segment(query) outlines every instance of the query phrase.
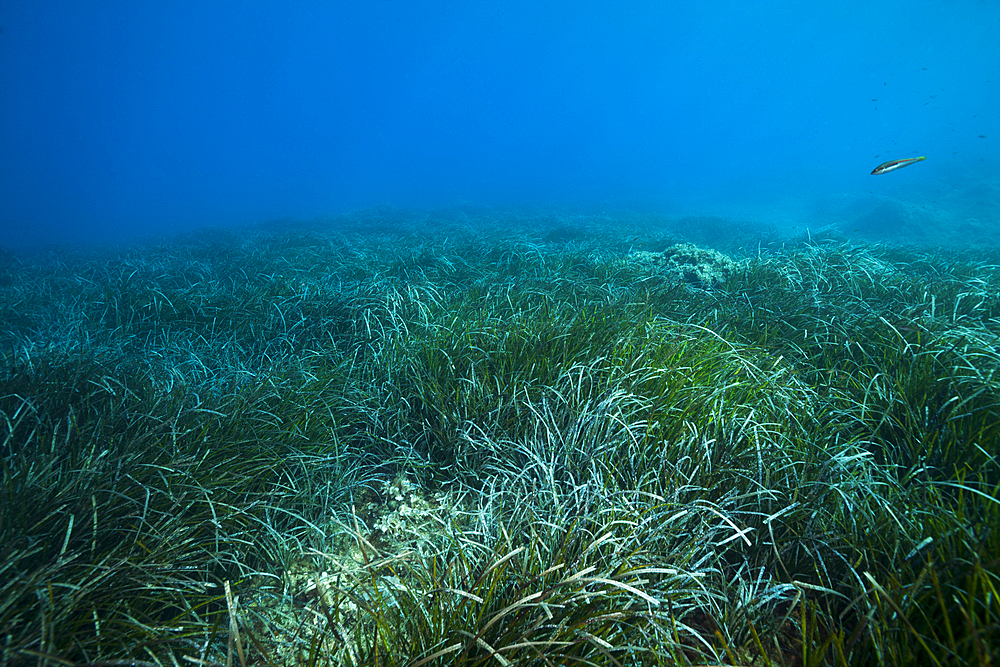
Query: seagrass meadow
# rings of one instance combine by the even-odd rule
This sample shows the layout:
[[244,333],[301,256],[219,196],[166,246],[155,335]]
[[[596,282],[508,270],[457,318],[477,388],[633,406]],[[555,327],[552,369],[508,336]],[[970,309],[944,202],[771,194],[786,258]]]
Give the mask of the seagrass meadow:
[[852,241],[830,230],[783,239],[767,228],[694,218],[478,210],[420,213],[375,209],[324,221],[195,234],[165,242],[109,251],[58,250],[0,255],[0,475],[0,646],[3,665],[806,665],[991,665],[1000,660],[1000,461],[1000,254],[995,249],[910,247]]

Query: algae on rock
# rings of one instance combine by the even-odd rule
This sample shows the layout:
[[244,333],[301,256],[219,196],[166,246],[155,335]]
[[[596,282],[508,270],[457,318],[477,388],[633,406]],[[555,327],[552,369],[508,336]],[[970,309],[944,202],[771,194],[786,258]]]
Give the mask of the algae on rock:
[[662,252],[639,251],[629,255],[628,261],[653,271],[675,277],[700,287],[711,287],[720,285],[731,275],[736,263],[726,255],[720,252],[688,243],[682,243],[671,246]]

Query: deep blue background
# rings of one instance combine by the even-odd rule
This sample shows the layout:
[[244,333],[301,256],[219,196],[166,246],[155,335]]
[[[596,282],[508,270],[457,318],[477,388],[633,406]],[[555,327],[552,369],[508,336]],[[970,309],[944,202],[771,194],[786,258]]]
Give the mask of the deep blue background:
[[[42,0],[4,0],[0,10],[0,245],[58,241],[102,241],[280,217],[311,217],[374,204],[435,205],[465,201],[487,204],[651,205],[670,212],[726,205],[760,211],[787,201],[874,192],[899,197],[945,192],[974,178],[997,184],[996,142],[1000,137],[1000,3],[990,0],[615,2],[515,2],[362,0],[357,2],[177,1],[54,2]],[[868,174],[882,160],[926,154],[928,161],[879,178]]]

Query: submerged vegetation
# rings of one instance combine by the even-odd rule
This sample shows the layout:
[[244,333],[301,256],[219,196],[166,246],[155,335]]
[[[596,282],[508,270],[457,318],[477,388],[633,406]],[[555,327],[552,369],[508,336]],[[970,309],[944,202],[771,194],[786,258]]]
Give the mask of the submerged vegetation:
[[[1000,269],[996,250],[950,251],[854,244],[831,233],[784,240],[744,225],[738,238],[716,239],[713,254],[687,245],[682,256],[720,258],[725,270],[678,270],[676,245],[690,239],[648,220],[449,213],[421,220],[378,209],[322,224],[196,235],[165,245],[90,255],[68,251],[0,258],[0,475],[0,641],[3,664],[72,665],[988,665],[1000,660],[1000,462]],[[654,252],[674,263],[661,271]],[[674,229],[698,229],[695,218]]]

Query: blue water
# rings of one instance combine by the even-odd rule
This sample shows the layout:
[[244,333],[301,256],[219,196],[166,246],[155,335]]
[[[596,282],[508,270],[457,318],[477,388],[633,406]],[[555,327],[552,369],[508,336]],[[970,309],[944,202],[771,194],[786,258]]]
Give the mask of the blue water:
[[[321,2],[168,2],[8,0],[0,5],[0,247],[58,243],[101,243],[166,235],[204,226],[243,225],[277,218],[308,219],[375,205],[418,207],[461,204],[647,208],[671,215],[712,214],[802,228],[837,223],[906,236],[907,227],[958,230],[980,243],[1000,242],[1000,3],[990,0],[599,2],[376,0]],[[928,159],[888,175],[869,175],[884,160],[920,155]],[[903,216],[881,231],[886,206]]]

